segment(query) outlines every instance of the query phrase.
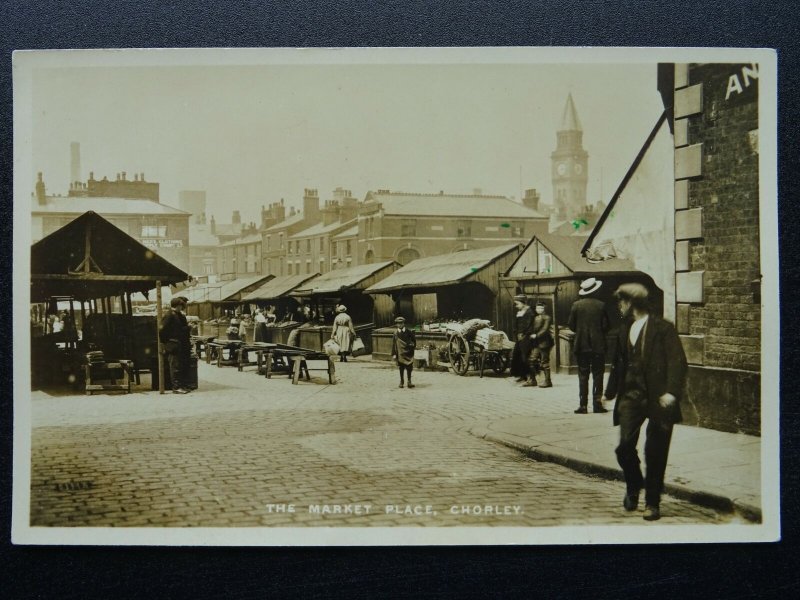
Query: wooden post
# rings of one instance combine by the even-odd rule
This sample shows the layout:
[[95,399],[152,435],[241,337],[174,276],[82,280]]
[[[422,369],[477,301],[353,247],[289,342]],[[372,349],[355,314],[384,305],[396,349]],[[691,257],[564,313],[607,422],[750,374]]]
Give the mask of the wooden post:
[[164,384],[164,371],[162,357],[162,346],[159,333],[162,325],[162,301],[161,282],[159,279],[156,283],[157,321],[157,358],[159,382],[159,393],[164,394],[165,387]]

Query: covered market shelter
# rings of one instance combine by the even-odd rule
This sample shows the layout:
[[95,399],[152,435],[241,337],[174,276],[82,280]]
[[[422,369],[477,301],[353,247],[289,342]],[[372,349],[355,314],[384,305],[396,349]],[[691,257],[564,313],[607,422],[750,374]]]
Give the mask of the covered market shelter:
[[[133,317],[131,295],[137,292],[147,294],[151,289],[188,280],[188,274],[175,266],[96,213],[90,210],[31,246],[30,302],[55,306],[55,300],[69,301],[71,326],[60,332],[47,332],[32,339],[32,374],[34,381],[47,382],[42,372],[70,372],[73,363],[90,349],[101,350],[107,359],[127,359],[133,361],[136,370],[150,370],[152,358],[158,356],[158,329],[161,315],[161,301],[156,317]],[[75,304],[79,304],[79,314],[75,310]]]
[[576,373],[577,368],[572,349],[573,332],[567,326],[572,305],[579,297],[580,282],[587,278],[593,277],[603,282],[594,296],[606,303],[606,311],[610,320],[609,342],[616,334],[616,329],[620,321],[613,293],[621,283],[638,282],[652,290],[654,309],[660,313],[663,306],[663,294],[654,284],[650,276],[637,270],[630,260],[615,258],[601,262],[590,262],[580,254],[587,238],[583,235],[555,235],[542,233],[534,236],[502,279],[502,285],[514,293],[525,293],[529,298],[530,303],[541,301],[545,303],[547,313],[553,317],[554,337],[557,349],[552,353],[553,368],[561,372]]
[[[511,332],[513,313],[513,291],[509,293],[500,287],[500,278],[510,267],[520,254],[523,244],[515,243],[416,259],[366,290],[367,294],[390,296],[394,315],[402,316],[414,327],[431,324],[417,335],[418,347],[424,342],[441,343],[446,339],[444,332],[437,332],[436,323],[482,318],[491,321],[496,328]],[[373,336],[374,357],[388,358],[391,330],[376,330]]]
[[358,334],[369,352],[371,341],[371,333],[375,326],[389,323],[392,317],[391,303],[374,299],[363,291],[389,276],[401,266],[394,260],[332,270],[309,281],[296,289],[290,295],[301,300],[310,306],[316,322],[304,324],[300,329],[298,345],[307,348],[319,350],[326,339],[330,337],[331,327],[335,314],[335,309],[338,304],[344,304],[347,308],[347,312],[352,319]]

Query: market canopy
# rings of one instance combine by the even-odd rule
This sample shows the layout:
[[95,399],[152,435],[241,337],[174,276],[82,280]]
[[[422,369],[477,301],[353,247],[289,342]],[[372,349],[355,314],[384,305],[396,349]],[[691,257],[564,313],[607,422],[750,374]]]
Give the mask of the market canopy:
[[307,285],[292,292],[291,296],[308,296],[332,294],[338,294],[349,291],[364,290],[394,272],[400,265],[394,261],[387,261],[378,263],[360,265],[331,271],[312,280]]
[[96,213],[90,210],[31,246],[31,302],[40,302],[54,296],[71,296],[78,300],[86,300],[137,292],[146,293],[160,281],[162,285],[179,283],[188,279],[188,274],[172,264]]
[[245,295],[249,293],[265,282],[273,279],[274,275],[257,275],[249,277],[204,284],[182,290],[180,295],[186,297],[189,304],[210,302],[211,303],[232,302],[243,301]]
[[318,272],[310,275],[306,274],[281,276],[275,277],[243,297],[243,301],[270,300],[274,300],[280,298],[296,289],[312,279],[319,276]]
[[402,289],[422,289],[452,285],[479,279],[483,270],[503,257],[520,252],[521,245],[517,243],[433,256],[432,257],[416,259],[366,290],[367,294],[386,293]]

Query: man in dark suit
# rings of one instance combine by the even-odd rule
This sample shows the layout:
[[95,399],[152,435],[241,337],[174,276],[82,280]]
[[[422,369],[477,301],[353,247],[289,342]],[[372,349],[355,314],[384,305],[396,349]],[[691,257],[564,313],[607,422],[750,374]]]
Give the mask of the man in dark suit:
[[189,392],[187,385],[187,375],[191,350],[190,337],[190,329],[184,312],[187,304],[185,298],[179,296],[172,299],[170,303],[171,309],[163,319],[159,335],[162,344],[162,348],[168,363],[173,392],[179,394],[185,394]]
[[536,386],[535,374],[531,373],[529,361],[533,345],[531,337],[534,317],[525,295],[514,295],[515,316],[514,327],[515,344],[512,353],[510,374],[516,377],[516,382],[525,382],[523,386]]
[[592,378],[593,412],[598,413],[607,412],[602,403],[603,381],[605,365],[606,337],[609,327],[609,321],[604,302],[592,296],[602,286],[602,282],[594,278],[589,278],[582,282],[578,294],[583,297],[573,303],[568,322],[570,329],[575,333],[574,342],[574,351],[577,359],[579,380],[579,407],[574,412],[578,414],[586,414],[588,405],[588,390],[590,372]]
[[[660,518],[660,502],[673,425],[681,420],[680,400],[686,379],[687,363],[683,348],[674,326],[650,313],[647,288],[637,283],[622,284],[615,293],[624,322],[621,326],[606,393],[607,398],[617,398],[614,408],[614,425],[620,426],[620,441],[616,451],[618,461],[625,475],[626,489],[623,505],[626,510],[631,511],[637,509],[641,488],[645,488],[645,520],[656,520]],[[639,434],[645,419],[648,419],[645,446],[646,476],[642,476],[637,449]]]
[[411,379],[413,369],[414,353],[416,346],[416,340],[414,331],[406,327],[404,317],[396,317],[395,324],[397,328],[393,335],[392,348],[392,356],[399,368],[400,374],[400,382],[399,387],[403,388],[405,383],[403,375],[407,374],[408,383],[407,387],[411,389],[415,387]]

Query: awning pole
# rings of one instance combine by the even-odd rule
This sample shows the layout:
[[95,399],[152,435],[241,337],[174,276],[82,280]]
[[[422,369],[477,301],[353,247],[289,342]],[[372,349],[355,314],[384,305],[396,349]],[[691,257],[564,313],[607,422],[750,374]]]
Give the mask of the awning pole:
[[159,393],[164,395],[164,372],[162,356],[162,346],[160,338],[160,332],[162,324],[162,299],[161,280],[156,280],[157,322],[157,350],[159,385]]

